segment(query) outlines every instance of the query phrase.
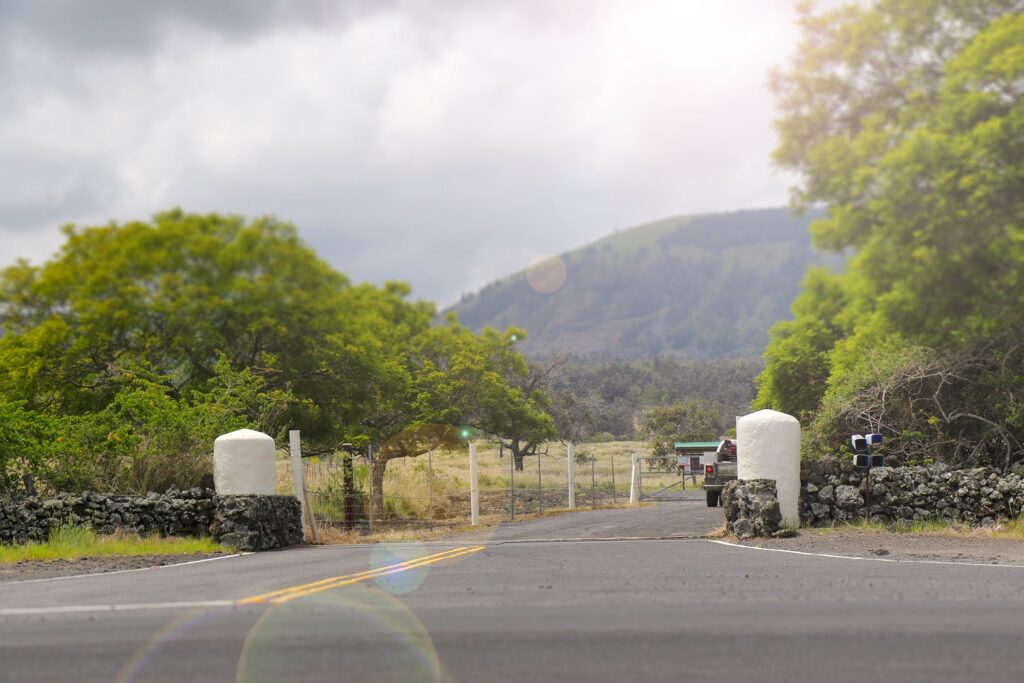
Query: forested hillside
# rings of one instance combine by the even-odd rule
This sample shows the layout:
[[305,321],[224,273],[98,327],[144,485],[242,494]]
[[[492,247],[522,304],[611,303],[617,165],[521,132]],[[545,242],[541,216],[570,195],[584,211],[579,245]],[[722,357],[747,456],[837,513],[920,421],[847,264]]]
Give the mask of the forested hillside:
[[453,307],[462,322],[471,328],[519,326],[528,329],[529,337],[522,349],[528,354],[571,353],[584,357],[632,358],[662,356],[693,358],[749,357],[759,355],[767,342],[767,332],[773,323],[789,316],[789,304],[798,291],[801,275],[810,264],[838,265],[842,259],[813,250],[807,228],[816,212],[797,219],[788,209],[776,208],[697,216],[679,216],[625,230],[563,256],[568,274],[563,288],[550,295],[533,290],[524,271],[490,285]]

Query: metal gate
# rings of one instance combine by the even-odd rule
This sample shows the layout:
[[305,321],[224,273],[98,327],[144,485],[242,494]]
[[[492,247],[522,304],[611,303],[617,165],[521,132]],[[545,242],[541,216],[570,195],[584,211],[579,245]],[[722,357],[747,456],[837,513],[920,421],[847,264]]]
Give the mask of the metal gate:
[[[683,500],[685,496],[684,492],[687,488],[687,479],[690,479],[690,488],[699,489],[701,484],[696,483],[697,472],[685,467],[678,468],[674,457],[638,457],[638,496],[640,501],[654,501]],[[670,464],[670,469],[665,468],[666,463]]]

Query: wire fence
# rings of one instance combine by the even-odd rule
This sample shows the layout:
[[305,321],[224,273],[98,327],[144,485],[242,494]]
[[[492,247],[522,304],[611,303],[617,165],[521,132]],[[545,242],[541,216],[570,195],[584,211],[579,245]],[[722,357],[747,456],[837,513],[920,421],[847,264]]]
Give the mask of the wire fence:
[[[381,491],[374,491],[368,457],[340,455],[303,459],[303,471],[310,509],[318,525],[362,531],[419,528],[454,528],[468,525],[471,514],[469,463],[467,452],[431,452],[415,458],[400,458],[388,462]],[[569,463],[565,448],[551,448],[549,452],[517,459],[499,449],[485,449],[478,452],[478,482],[480,515],[500,522],[569,508]],[[627,503],[630,497],[632,458],[629,449],[611,452],[606,447],[594,452],[578,447],[574,461],[575,507],[592,508]],[[699,486],[700,479],[686,471],[686,478],[673,462],[640,457],[640,499],[646,501],[663,499],[687,486]]]

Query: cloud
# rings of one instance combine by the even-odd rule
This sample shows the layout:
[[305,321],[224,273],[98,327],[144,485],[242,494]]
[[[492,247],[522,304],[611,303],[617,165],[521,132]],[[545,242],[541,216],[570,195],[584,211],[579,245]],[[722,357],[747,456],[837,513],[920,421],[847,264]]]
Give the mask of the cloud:
[[788,179],[770,171],[772,101],[765,87],[766,69],[784,58],[794,39],[789,3],[742,0],[730,3],[681,2],[453,3],[236,3],[174,2],[155,9],[125,0],[85,18],[80,3],[0,4],[0,24],[7,26],[0,72],[6,102],[0,113],[0,143],[6,154],[0,170],[0,235],[22,235],[0,254],[0,263],[25,255],[39,260],[52,247],[57,224],[139,218],[178,204],[187,210],[277,215],[291,221],[326,258],[356,279],[411,281],[419,294],[448,304],[461,293],[524,267],[540,253],[558,253],[620,228],[666,215],[784,203]]
[[226,38],[244,40],[266,33],[297,27],[335,27],[392,5],[388,0],[304,0],[297,2],[290,0],[166,0],[156,3],[133,0],[93,0],[89,2],[74,0],[4,0],[0,5],[0,34],[6,37],[27,36],[51,49],[74,53],[150,53],[159,48],[175,25],[199,27]]

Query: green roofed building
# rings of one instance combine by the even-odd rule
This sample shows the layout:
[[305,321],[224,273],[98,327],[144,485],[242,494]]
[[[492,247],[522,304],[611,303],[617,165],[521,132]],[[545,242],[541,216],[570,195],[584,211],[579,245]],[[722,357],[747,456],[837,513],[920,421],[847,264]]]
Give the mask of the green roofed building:
[[705,465],[714,463],[715,452],[719,445],[720,441],[702,441],[700,442],[675,442],[674,447],[678,467],[687,473],[702,473]]

